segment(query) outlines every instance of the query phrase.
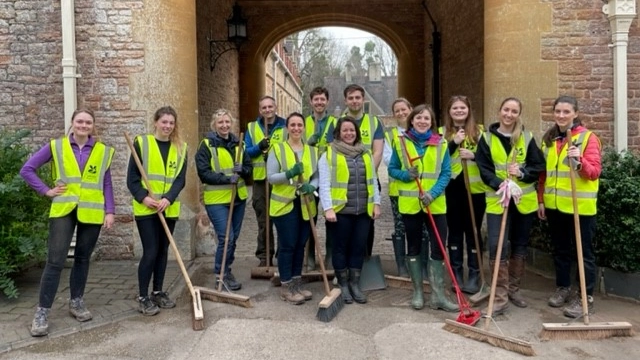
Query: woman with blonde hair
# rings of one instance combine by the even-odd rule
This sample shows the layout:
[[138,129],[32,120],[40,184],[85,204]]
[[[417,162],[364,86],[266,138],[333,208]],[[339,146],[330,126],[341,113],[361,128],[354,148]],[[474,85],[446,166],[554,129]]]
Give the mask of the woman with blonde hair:
[[[210,126],[211,130],[201,142],[195,157],[196,166],[198,175],[204,186],[203,199],[208,216],[214,228],[218,240],[217,244],[213,270],[217,281],[222,281],[226,288],[233,291],[241,289],[241,285],[232,273],[230,267],[233,263],[237,240],[240,234],[246,206],[247,192],[245,181],[250,178],[253,168],[251,159],[239,145],[239,138],[231,132],[236,121],[228,110],[220,109],[214,112]],[[234,205],[231,217],[231,225],[227,247],[225,266],[222,279],[218,278],[221,270],[230,207],[232,200]],[[234,200],[232,197],[232,185],[236,185],[237,189]]]
[[[181,190],[185,187],[187,146],[180,138],[177,113],[172,107],[166,106],[158,109],[154,114],[153,133],[137,136],[134,141],[135,150],[149,179],[151,189],[148,189],[134,160],[132,155],[129,162],[127,177],[127,186],[133,197],[133,211],[143,248],[143,252],[138,269],[139,291],[139,311],[145,315],[156,315],[160,308],[174,308],[176,304],[162,288],[167,265],[169,240],[157,214],[162,212],[172,233],[180,214],[180,203],[177,199]],[[149,296],[148,289],[153,275],[153,292]]]

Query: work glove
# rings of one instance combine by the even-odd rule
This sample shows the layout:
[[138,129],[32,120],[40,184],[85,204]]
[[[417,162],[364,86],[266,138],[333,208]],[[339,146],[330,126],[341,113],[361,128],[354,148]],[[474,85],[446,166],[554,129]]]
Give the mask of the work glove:
[[307,140],[307,144],[311,146],[315,146],[318,142],[320,137],[318,134],[312,134]]
[[422,203],[425,206],[423,207],[427,207],[433,202],[433,198],[429,192],[425,192],[421,194],[419,198]]
[[265,151],[269,148],[270,144],[270,139],[265,137],[258,143],[259,148],[261,151]]
[[234,175],[229,176],[229,180],[231,184],[237,184],[240,178],[241,177],[237,174],[232,174]]
[[287,179],[291,179],[302,174],[303,172],[303,163],[299,162],[295,164],[295,165],[285,172]]
[[407,170],[409,175],[410,180],[414,180],[418,178],[419,176],[419,171],[417,166],[413,166]]
[[238,163],[235,163],[233,167],[233,172],[236,173],[241,173],[242,171],[242,164]]
[[315,186],[312,185],[308,183],[304,183],[300,185],[298,189],[299,193],[305,195],[309,194],[313,194],[316,190]]
[[502,182],[496,194],[498,195],[502,195],[498,202],[500,203],[502,207],[506,208],[513,197],[513,199],[515,204],[519,204],[520,200],[522,196],[522,189],[518,185],[518,184],[511,180],[507,179]]

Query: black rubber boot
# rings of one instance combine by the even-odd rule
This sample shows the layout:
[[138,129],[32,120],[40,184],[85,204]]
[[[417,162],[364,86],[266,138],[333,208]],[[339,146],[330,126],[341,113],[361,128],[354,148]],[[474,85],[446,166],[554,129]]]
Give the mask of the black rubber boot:
[[467,255],[468,275],[467,281],[461,286],[461,290],[465,293],[470,294],[476,294],[480,289],[480,271],[477,257],[477,253],[474,249],[470,251],[469,250]]
[[359,283],[360,278],[361,274],[361,269],[349,269],[349,289],[354,300],[358,303],[363,304],[367,302],[367,298],[365,294],[361,291]]
[[346,269],[342,270],[336,270],[335,273],[337,280],[338,278],[338,283],[340,287],[341,293],[342,298],[346,304],[353,304],[353,298],[349,289],[349,271]]
[[[460,287],[463,283],[463,265],[464,259],[462,246],[458,245],[450,244],[449,247],[449,254],[451,266],[454,274]],[[453,278],[452,281],[452,291],[455,292],[453,285]]]
[[394,238],[392,242],[398,272],[398,276],[403,277],[408,277],[407,267],[405,263],[406,253],[406,247],[404,239],[400,238]]

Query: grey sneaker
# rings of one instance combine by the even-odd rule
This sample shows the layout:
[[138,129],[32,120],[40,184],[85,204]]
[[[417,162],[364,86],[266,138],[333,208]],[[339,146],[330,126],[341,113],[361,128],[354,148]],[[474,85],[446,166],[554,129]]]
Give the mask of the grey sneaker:
[[571,293],[570,288],[562,287],[558,287],[555,292],[548,300],[548,304],[549,306],[557,308],[562,306],[566,303],[569,302]]
[[152,302],[153,302],[160,308],[166,309],[170,308],[174,308],[177,304],[167,296],[169,295],[165,292],[159,291],[161,292],[156,292],[154,291],[150,297]]
[[33,319],[31,328],[30,332],[32,337],[39,337],[43,336],[48,335],[48,316],[51,309],[47,308],[37,307],[37,309]]
[[[573,298],[569,305],[564,308],[563,311],[564,316],[572,318],[578,318],[583,316],[583,311],[581,297],[578,293],[577,296]],[[588,312],[589,316],[593,314],[593,305],[594,301],[592,296],[587,296]]]
[[139,297],[138,299],[139,305],[139,312],[146,316],[151,316],[155,315],[160,311],[157,305],[147,296],[143,297]]
[[88,321],[92,319],[92,315],[87,309],[85,305],[82,297],[78,297],[80,298],[71,299],[69,303],[69,311],[71,315],[75,317],[77,321],[83,322]]

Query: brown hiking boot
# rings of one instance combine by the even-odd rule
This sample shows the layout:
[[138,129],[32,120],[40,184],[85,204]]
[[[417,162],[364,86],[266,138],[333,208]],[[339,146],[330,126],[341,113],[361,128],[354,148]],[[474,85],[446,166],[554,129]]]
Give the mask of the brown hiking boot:
[[294,277],[292,280],[293,288],[295,292],[303,296],[305,301],[308,301],[312,299],[312,292],[308,290],[302,288],[302,278],[300,277]]
[[295,286],[292,280],[286,283],[282,282],[280,290],[280,298],[285,301],[289,302],[289,303],[297,305],[301,304],[305,302],[304,296],[299,293],[295,292]]
[[[509,278],[508,265],[506,261],[501,261],[499,266],[497,284],[495,293],[495,297],[493,307],[492,317],[505,313],[509,306],[508,293],[509,282]],[[494,260],[490,260],[490,267],[493,272],[495,262]],[[485,315],[488,313],[488,307],[482,310],[482,314]]]
[[508,297],[515,306],[522,308],[526,308],[528,305],[523,296],[520,290],[520,286],[521,280],[524,275],[525,267],[525,262],[526,258],[521,256],[512,256],[509,262],[508,272],[509,274],[509,280]]
[[562,306],[566,303],[570,301],[571,297],[571,291],[570,287],[557,287],[555,292],[548,300],[548,305],[552,307],[557,308]]

